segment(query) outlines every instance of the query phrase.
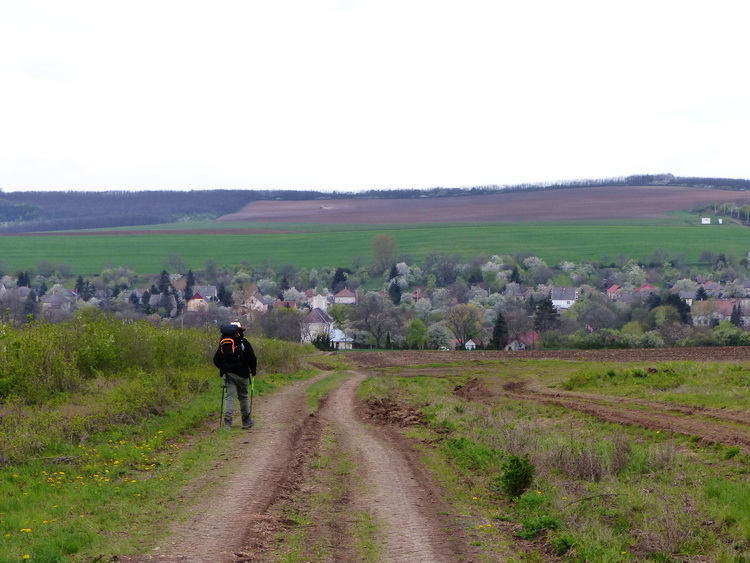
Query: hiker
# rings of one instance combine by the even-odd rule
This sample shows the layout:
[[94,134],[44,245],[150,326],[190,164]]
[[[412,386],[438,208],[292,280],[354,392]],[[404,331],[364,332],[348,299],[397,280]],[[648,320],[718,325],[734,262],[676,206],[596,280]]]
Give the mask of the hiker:
[[257,359],[250,343],[244,336],[245,329],[240,322],[236,321],[221,327],[222,339],[213,359],[214,365],[220,370],[220,374],[224,380],[226,395],[223,407],[224,426],[228,428],[232,427],[232,423],[235,401],[238,398],[242,417],[242,429],[250,429],[254,424],[251,415],[252,402],[248,397],[249,378],[256,376]]

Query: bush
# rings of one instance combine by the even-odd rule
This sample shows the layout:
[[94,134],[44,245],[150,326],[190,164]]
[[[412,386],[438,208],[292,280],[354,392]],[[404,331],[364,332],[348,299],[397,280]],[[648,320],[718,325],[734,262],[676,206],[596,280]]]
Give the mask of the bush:
[[510,498],[516,498],[520,496],[530,487],[534,477],[535,469],[530,461],[527,454],[522,458],[516,455],[511,455],[502,465],[502,469],[503,473],[499,480],[499,484],[502,491]]

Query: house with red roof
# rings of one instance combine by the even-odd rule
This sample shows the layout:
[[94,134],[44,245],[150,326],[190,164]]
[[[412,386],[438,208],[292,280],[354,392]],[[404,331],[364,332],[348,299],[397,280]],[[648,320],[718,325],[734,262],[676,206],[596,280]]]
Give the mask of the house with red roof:
[[345,288],[340,291],[334,295],[334,304],[356,304],[356,294],[347,288]]

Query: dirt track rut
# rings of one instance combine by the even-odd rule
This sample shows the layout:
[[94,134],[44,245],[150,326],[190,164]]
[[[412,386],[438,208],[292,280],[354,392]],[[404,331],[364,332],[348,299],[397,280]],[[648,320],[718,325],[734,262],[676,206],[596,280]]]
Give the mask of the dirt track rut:
[[446,533],[451,524],[438,514],[446,508],[439,499],[439,493],[418,463],[414,455],[393,432],[383,428],[366,426],[357,413],[356,389],[366,376],[358,374],[343,383],[330,397],[322,414],[335,427],[343,438],[342,444],[357,463],[365,484],[365,492],[354,501],[370,511],[384,526],[383,560],[403,562],[453,562],[461,560],[465,548],[452,532]]
[[[342,437],[340,443],[355,465],[355,470],[363,486],[349,492],[352,505],[371,514],[382,530],[382,562],[441,562],[472,561],[460,531],[452,526],[445,515],[446,507],[440,499],[439,491],[419,463],[418,455],[397,431],[382,427],[370,427],[361,420],[356,392],[365,375],[356,373],[329,395],[318,417],[310,417],[305,404],[305,388],[323,376],[294,384],[256,402],[256,428],[239,438],[230,460],[235,467],[230,476],[220,483],[196,503],[187,522],[176,525],[170,537],[152,549],[149,555],[119,557],[118,561],[134,563],[149,561],[205,563],[224,563],[267,560],[262,556],[248,551],[250,546],[266,548],[270,538],[259,533],[265,523],[273,520],[272,508],[275,503],[283,503],[294,487],[289,484],[300,475],[292,468],[299,467],[299,450],[308,449],[315,433],[312,428],[321,421]],[[345,561],[348,554],[343,551],[336,561]]]
[[[195,506],[188,521],[175,527],[170,538],[155,548],[150,560],[207,563],[231,562],[236,560],[235,552],[242,546],[246,531],[254,519],[261,517],[267,508],[275,499],[278,491],[285,479],[296,445],[301,437],[303,424],[308,415],[305,403],[305,388],[323,375],[312,380],[296,383],[269,396],[255,400],[255,428],[243,436],[231,452],[232,462],[236,462],[236,470]],[[122,561],[138,561],[143,559],[123,558]]]

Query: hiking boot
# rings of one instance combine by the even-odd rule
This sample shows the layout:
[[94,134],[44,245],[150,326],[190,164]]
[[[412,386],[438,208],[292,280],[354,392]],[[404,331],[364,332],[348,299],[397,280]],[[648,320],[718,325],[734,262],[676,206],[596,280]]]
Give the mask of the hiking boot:
[[230,418],[225,418],[224,421],[224,427],[227,428],[231,428],[232,426],[232,419]]
[[253,427],[255,423],[254,420],[250,419],[249,415],[248,417],[243,417],[242,420],[242,428],[245,429],[249,429]]

